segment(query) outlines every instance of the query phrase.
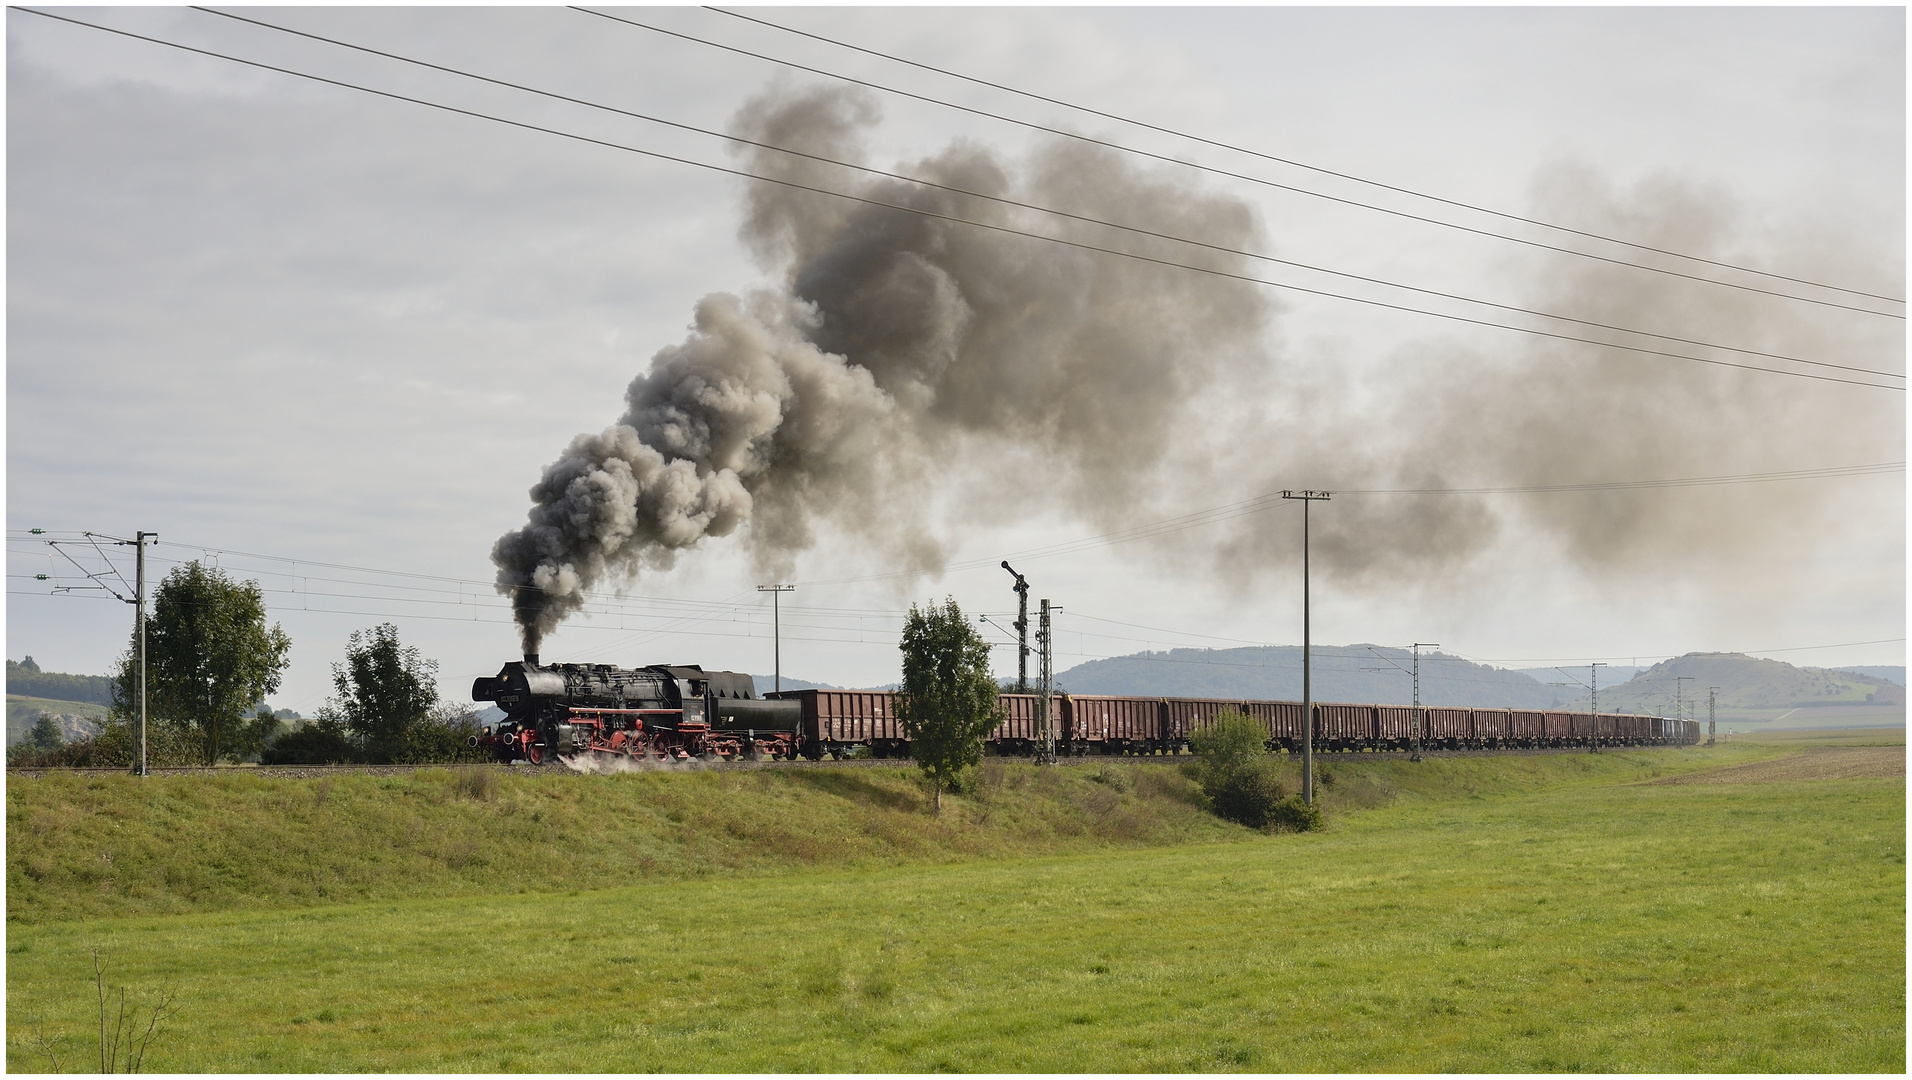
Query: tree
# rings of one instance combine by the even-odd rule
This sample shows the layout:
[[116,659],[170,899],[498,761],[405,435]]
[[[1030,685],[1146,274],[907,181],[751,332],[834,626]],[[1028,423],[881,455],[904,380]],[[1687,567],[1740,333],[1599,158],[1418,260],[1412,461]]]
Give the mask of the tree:
[[[278,690],[290,647],[289,638],[278,625],[267,627],[262,591],[256,581],[235,582],[222,571],[194,561],[170,571],[154,593],[153,610],[147,621],[147,701],[149,720],[192,735],[198,743],[200,760],[209,765],[224,757],[236,760],[258,749],[259,727],[249,723],[246,713],[253,703]],[[138,718],[137,640],[122,659],[115,683],[113,709],[119,717]]]
[[44,751],[55,749],[64,743],[65,739],[61,729],[51,714],[41,712],[35,721],[28,736],[27,741],[35,750]]
[[401,647],[395,625],[386,622],[368,631],[355,631],[349,636],[345,662],[332,666],[339,712],[345,729],[357,738],[369,763],[385,764],[406,759],[420,729],[431,722],[432,709],[437,705],[436,661],[423,659],[415,647]]
[[978,763],[982,752],[982,737],[1001,722],[997,683],[991,674],[989,646],[968,623],[952,597],[942,605],[931,604],[926,610],[912,605],[902,634],[903,678],[896,709],[909,741],[912,757],[934,784],[934,809],[939,814],[941,790],[956,781],[962,769]]

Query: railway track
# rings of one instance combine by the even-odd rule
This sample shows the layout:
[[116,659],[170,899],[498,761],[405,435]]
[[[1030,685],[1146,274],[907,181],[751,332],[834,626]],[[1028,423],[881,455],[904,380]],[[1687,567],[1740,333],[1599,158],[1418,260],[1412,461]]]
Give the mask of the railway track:
[[[588,776],[632,772],[747,771],[763,769],[908,769],[912,763],[897,759],[851,758],[843,760],[741,761],[695,759],[680,763],[633,763],[587,769],[558,764],[317,765],[152,767],[148,775],[260,776],[281,779],[306,779],[345,775],[403,776],[430,769],[478,769],[525,773]],[[1423,750],[1419,756],[1426,759],[1583,754],[1591,752],[1582,746],[1480,750]],[[1193,760],[1190,755],[1085,755],[1060,758],[1058,766],[1069,767],[1110,763],[1168,765]],[[131,772],[124,768],[7,767],[6,775],[32,779],[45,775],[118,776]],[[1327,764],[1383,758],[1406,760],[1411,756],[1405,751],[1360,751],[1317,754],[1317,762]],[[1667,747],[1603,747],[1601,754]]]

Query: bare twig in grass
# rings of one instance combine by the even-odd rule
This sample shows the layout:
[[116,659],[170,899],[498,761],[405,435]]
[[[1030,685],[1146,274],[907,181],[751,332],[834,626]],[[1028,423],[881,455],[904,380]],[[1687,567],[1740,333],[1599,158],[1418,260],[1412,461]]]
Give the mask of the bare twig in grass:
[[[99,1013],[99,1042],[101,1073],[127,1072],[136,1073],[141,1068],[145,1054],[158,1033],[160,1023],[178,1012],[174,1005],[175,991],[170,988],[163,992],[158,1003],[152,1007],[145,1031],[139,1032],[137,1017],[139,1006],[135,1002],[131,1015],[127,1012],[126,989],[123,985],[117,988],[112,1030],[108,1033],[109,994],[104,978],[104,967],[96,947],[93,952]],[[42,1049],[51,1056],[51,1051],[41,1039]]]
[[52,1064],[52,1071],[57,1073],[63,1071],[58,1058],[50,1043],[45,1037],[44,1032],[37,1017],[32,1023],[35,1042],[40,1051],[48,1056]]

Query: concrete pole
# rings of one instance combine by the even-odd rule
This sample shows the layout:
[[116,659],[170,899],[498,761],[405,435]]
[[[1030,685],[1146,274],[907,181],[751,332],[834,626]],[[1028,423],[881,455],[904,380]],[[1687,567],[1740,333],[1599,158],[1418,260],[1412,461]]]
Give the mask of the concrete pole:
[[1303,679],[1304,701],[1303,724],[1303,787],[1304,801],[1311,806],[1314,801],[1312,736],[1314,725],[1311,680],[1311,623],[1310,592],[1309,509],[1312,500],[1304,499],[1304,666]]
[[136,534],[136,632],[138,640],[137,676],[139,684],[140,744],[140,757],[138,774],[143,777],[149,775],[147,739],[147,703],[145,577],[145,545],[150,534],[139,530]]
[[794,590],[797,586],[790,584],[758,585],[758,591],[771,593],[773,597],[773,680],[776,694],[781,692],[780,669],[780,593]]
[[1314,490],[1298,491],[1283,490],[1281,498],[1304,501],[1304,662],[1303,681],[1304,699],[1303,722],[1303,799],[1311,806],[1314,800],[1312,739],[1314,724],[1311,679],[1311,611],[1310,578],[1309,505],[1314,500],[1329,500],[1331,492]]

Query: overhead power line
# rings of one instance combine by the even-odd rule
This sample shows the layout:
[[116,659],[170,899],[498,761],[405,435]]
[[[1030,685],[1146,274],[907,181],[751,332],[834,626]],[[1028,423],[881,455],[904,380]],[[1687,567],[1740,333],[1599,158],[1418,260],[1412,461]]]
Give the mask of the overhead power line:
[[[646,30],[852,84],[1085,143],[1241,181],[1482,236],[1611,264],[1790,300],[1903,320],[1905,315],[1737,283],[1583,251],[1348,198],[1199,163],[997,113],[791,61],[633,19],[575,5],[573,10]],[[1801,281],[1822,288],[1902,304],[1902,299]]]
[[735,11],[705,5],[712,12],[993,89],[1144,129],[1355,183],[1529,225],[1730,270],[1895,303],[1905,303],[1901,298],[1833,285],[1697,256],[1524,216],[1379,181],[1213,139],[987,80]]
[[208,7],[194,5],[194,10],[255,26],[481,82],[655,124],[931,189],[1217,252],[1434,297],[1603,330],[1808,365],[1886,377],[1897,377],[1897,373],[1822,361],[1643,330],[1441,291],[1339,270],[1063,210],[880,169],[539,88]]
[[[1418,314],[1464,324],[1503,329],[1540,338],[1576,342],[1638,354],[1820,381],[1903,392],[1904,387],[1723,360],[1623,344],[1343,294],[1066,239],[843,192],[579,134],[331,78],[29,8],[16,10],[121,36],[342,88],[525,130],[743,178],[1003,234],[1021,236],[1053,244],[1305,294],[1344,300],[1377,308]],[[1889,378],[1905,378],[1900,374],[1867,372]]]

